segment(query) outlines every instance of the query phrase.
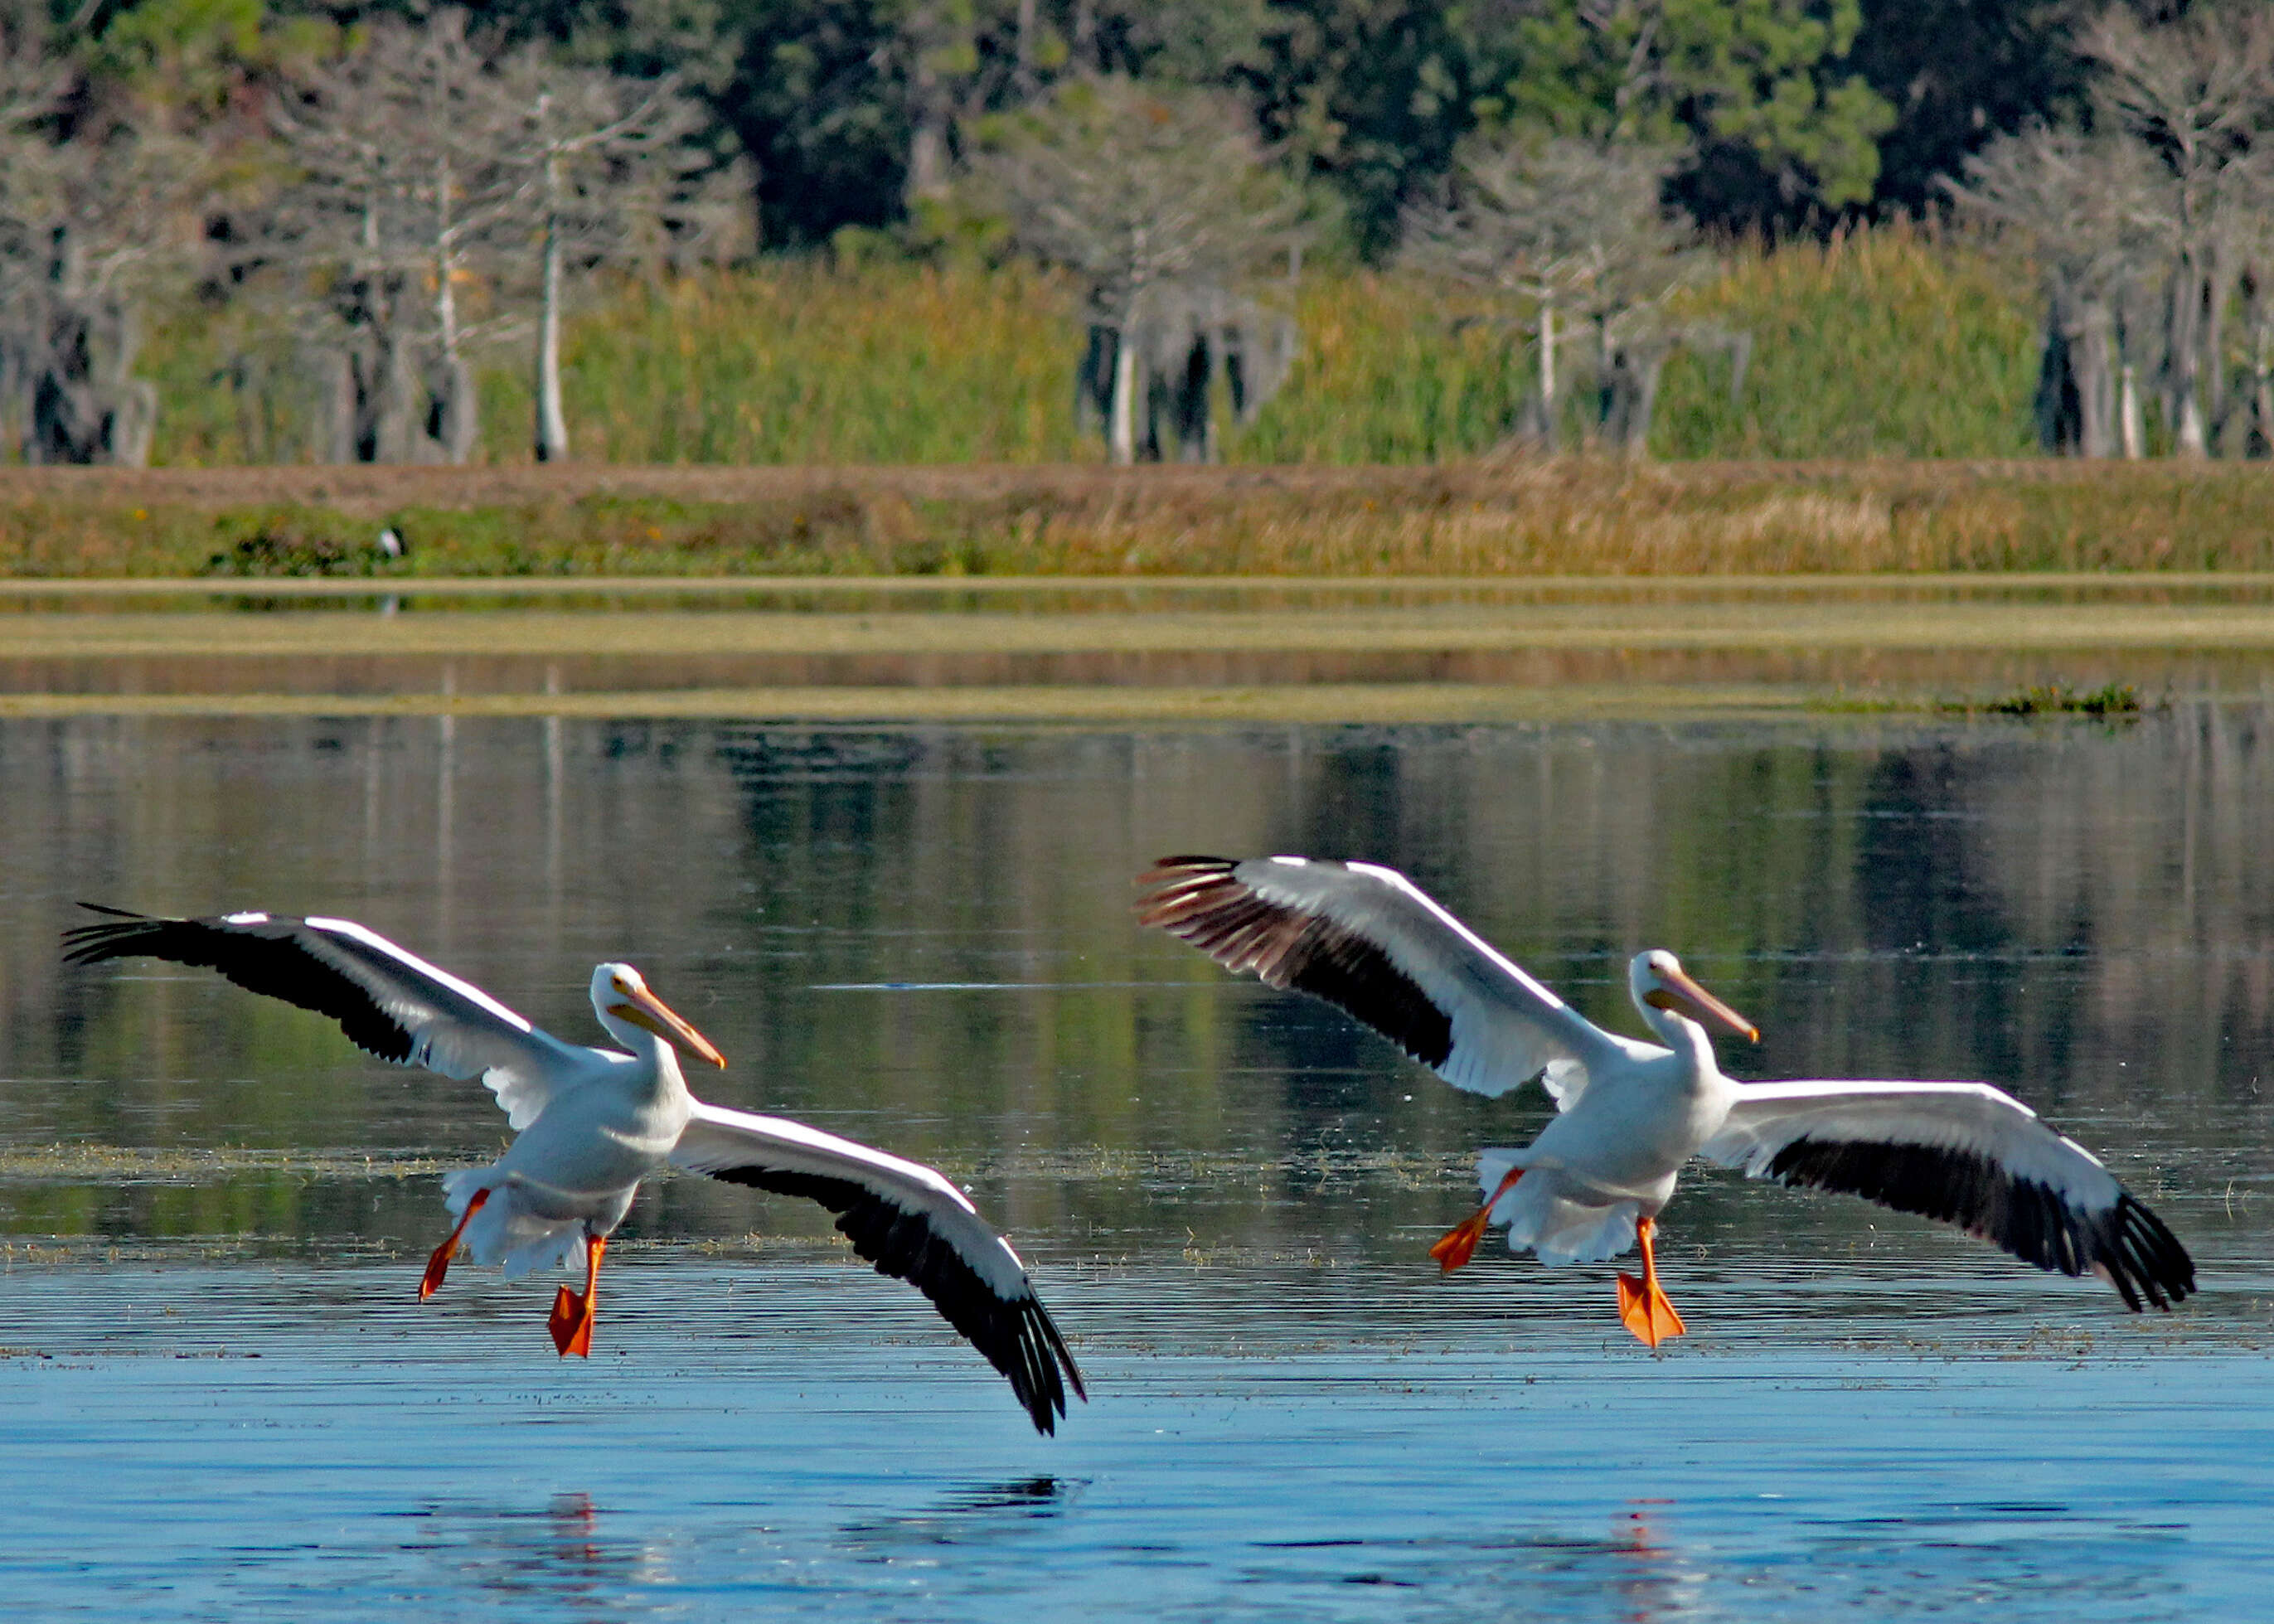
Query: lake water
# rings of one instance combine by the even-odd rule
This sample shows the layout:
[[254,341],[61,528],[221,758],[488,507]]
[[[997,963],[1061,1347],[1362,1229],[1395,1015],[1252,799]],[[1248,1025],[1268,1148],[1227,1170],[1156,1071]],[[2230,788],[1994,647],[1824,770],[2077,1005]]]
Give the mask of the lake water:
[[[16,1616],[187,1618],[1036,1617],[1658,1620],[1937,1616],[2127,1620],[2248,1617],[2271,1580],[2274,1194],[2274,707],[2187,703],[2125,726],[1837,718],[1767,724],[1325,727],[820,726],[433,718],[0,720],[0,1578]],[[1186,850],[1360,855],[1400,866],[1596,1019],[1630,1031],[1625,959],[1665,944],[1764,1030],[1723,1060],[1738,1075],[1983,1077],[2009,1087],[2105,1158],[2188,1242],[2205,1289],[2175,1315],[2131,1318],[2100,1285],[2048,1277],[1923,1222],[1697,1171],[1665,1215],[1662,1267],[1694,1334],[1653,1357],[1617,1327],[1608,1267],[1548,1271],[1495,1252],[1441,1280],[1425,1247],[1472,1205],[1476,1147],[1527,1139],[1545,1106],[1459,1095],[1328,1010],[1235,980],[1129,918],[1132,876],[1155,855]],[[161,912],[332,912],[371,923],[576,1041],[595,1035],[583,990],[595,960],[628,957],[734,1060],[709,1097],[794,1116],[945,1167],[1015,1238],[1088,1373],[1094,1398],[1046,1440],[914,1293],[860,1267],[816,1211],[683,1178],[648,1188],[622,1233],[590,1364],[555,1359],[540,1326],[553,1284],[464,1268],[422,1306],[415,1278],[444,1223],[434,1171],[493,1155],[505,1127],[483,1091],[366,1062],[324,1020],[147,960],[67,972],[54,950],[79,898]]]

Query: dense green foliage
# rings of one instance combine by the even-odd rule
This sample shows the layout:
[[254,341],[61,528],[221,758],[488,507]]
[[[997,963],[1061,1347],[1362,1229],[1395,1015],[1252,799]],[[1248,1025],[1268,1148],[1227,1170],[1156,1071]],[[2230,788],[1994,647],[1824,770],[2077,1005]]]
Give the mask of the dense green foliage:
[[[1254,103],[1267,134],[1346,201],[1361,244],[1380,252],[1395,239],[1398,207],[1443,173],[1455,141],[1480,123],[1674,133],[1693,143],[1697,159],[1678,186],[1685,207],[1710,224],[1730,227],[1825,221],[1848,210],[1920,207],[1985,139],[2053,111],[2074,95],[2079,72],[2067,40],[2080,9],[2043,0],[1933,0],[1862,7],[1856,0],[1543,0],[1487,7],[1433,0],[1039,0],[1022,42],[1016,0],[716,0],[712,4],[594,4],[586,0],[475,0],[477,22],[641,76],[672,71],[702,90],[719,117],[719,147],[756,158],[769,242],[817,244],[845,226],[888,227],[904,218],[911,139],[928,116],[960,128],[1076,71],[1116,71],[1226,86]],[[47,8],[95,70],[225,117],[248,81],[379,12],[426,13],[416,0],[139,0],[89,9],[55,2]]]

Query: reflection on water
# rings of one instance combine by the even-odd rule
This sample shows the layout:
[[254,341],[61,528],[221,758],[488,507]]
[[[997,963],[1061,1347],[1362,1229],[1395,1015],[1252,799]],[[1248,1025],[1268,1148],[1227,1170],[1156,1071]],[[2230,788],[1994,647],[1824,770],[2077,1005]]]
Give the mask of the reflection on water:
[[949,1548],[994,1544],[1030,1532],[1035,1522],[1064,1515],[1084,1485],[1080,1482],[1043,1475],[997,1483],[981,1483],[954,1489],[922,1511],[887,1518],[857,1520],[847,1525],[842,1537],[843,1548],[856,1559],[886,1563],[923,1559],[932,1547]]
[[550,1617],[597,1621],[634,1615],[624,1602],[644,1589],[671,1583],[673,1577],[659,1550],[650,1543],[610,1533],[603,1515],[589,1493],[556,1493],[542,1509],[529,1511],[461,1508],[439,1504],[410,1515],[418,1531],[403,1541],[402,1551],[448,1571],[451,1590],[467,1587],[509,1604],[525,1604]]
[[[1640,945],[1670,945],[1765,1032],[1726,1061],[1747,1075],[1984,1077],[2013,1087],[2168,1206],[2199,1251],[2251,1231],[2272,1161],[2262,1094],[2274,1076],[2274,869],[2262,850],[2274,780],[2264,709],[2190,707],[2128,726],[1879,724],[1226,729],[1091,733],[1056,728],[837,728],[430,719],[244,723],[102,718],[0,725],[12,859],[0,883],[0,1100],[6,1107],[0,1226],[20,1236],[261,1236],[431,1245],[430,1162],[491,1155],[501,1126],[482,1091],[365,1063],[321,1019],[155,963],[66,973],[52,946],[79,897],[162,912],[250,906],[357,916],[470,977],[574,1041],[593,1036],[583,990],[591,962],[629,957],[733,1058],[722,1102],[786,1110],[941,1162],[1046,1256],[1220,1252],[1399,1259],[1449,1213],[1477,1145],[1523,1141],[1541,1119],[1537,1100],[1479,1101],[1442,1087],[1334,1013],[1231,979],[1128,917],[1132,875],[1163,850],[1311,851],[1396,862],[1600,1022],[1630,1028],[1622,966]],[[1674,1239],[1773,1237],[1798,1258],[1852,1247],[1937,1247],[1918,1225],[1869,1227],[1857,1208],[1698,1177],[1668,1217]],[[688,1179],[644,1192],[628,1239],[826,1235],[815,1214]],[[77,1171],[55,1146],[281,1155],[225,1174]]]
[[[2265,1210],[2274,1160],[2274,872],[2263,853],[2274,781],[2266,709],[2199,706],[2120,727],[1951,723],[1126,730],[414,720],[0,722],[10,862],[0,872],[0,1456],[19,1485],[5,1552],[12,1597],[57,1613],[94,1595],[139,1617],[574,1617],[1756,1620],[1995,1610],[2002,1620],[2240,1617],[2258,1594],[2274,1387],[2260,1348],[2274,1280]],[[1128,919],[1133,874],[1163,851],[1361,854],[1402,866],[1597,1019],[1627,1030],[1623,961],[1663,943],[1763,1026],[1762,1047],[1725,1057],[1749,1075],[1984,1076],[2016,1089],[2157,1202],[2202,1263],[2205,1294],[2174,1317],[2127,1320],[2097,1283],[2051,1280],[1923,1223],[1701,1173],[1669,1207],[1661,1262],[1696,1335],[1653,1360],[1612,1319],[1608,1273],[1494,1259],[1441,1281],[1422,1248],[1469,1207],[1475,1147],[1525,1139],[1544,1108],[1456,1094],[1329,1012],[1232,979]],[[443,1222],[434,1171],[493,1154],[504,1128],[481,1091],[365,1062],[322,1020],[162,965],[65,973],[53,945],[79,898],[168,912],[251,905],[363,918],[582,1041],[591,963],[627,956],[732,1056],[721,1101],[783,1110],[944,1164],[1016,1236],[1092,1378],[1096,1400],[1045,1443],[915,1295],[854,1265],[816,1212],[684,1178],[644,1191],[628,1229],[604,1349],[586,1365],[554,1359],[539,1325],[549,1285],[473,1271],[422,1306],[415,1268]]]

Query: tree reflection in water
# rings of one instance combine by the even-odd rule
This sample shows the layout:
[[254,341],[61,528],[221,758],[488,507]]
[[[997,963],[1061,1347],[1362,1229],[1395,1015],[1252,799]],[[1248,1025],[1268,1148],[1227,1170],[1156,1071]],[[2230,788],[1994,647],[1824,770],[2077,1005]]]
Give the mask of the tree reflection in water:
[[[1238,983],[1130,920],[1131,876],[1162,852],[1304,850],[1396,864],[1595,1019],[1623,1030],[1620,966],[1638,946],[1667,944],[1762,1025],[1762,1046],[1725,1059],[1752,1075],[1985,1078],[2080,1133],[2215,1255],[2222,1192],[2270,1171],[2274,1138],[2258,1094],[2274,1073],[2274,869],[2262,850],[2274,779],[2266,705],[2184,705],[2129,725],[1840,718],[1762,725],[1584,724],[1373,727],[842,726],[580,720],[88,718],[0,721],[13,883],[0,897],[0,1091],[11,1146],[232,1147],[470,1159],[492,1154],[501,1128],[482,1093],[365,1062],[322,1020],[188,976],[66,974],[52,945],[76,898],[162,912],[252,906],[357,917],[569,1030],[592,962],[622,955],[668,986],[735,1061],[721,1098],[854,1132],[953,1169],[1030,1252],[1344,1252],[1396,1261],[1460,1207],[1473,1145],[1523,1140],[1544,1108],[1457,1095],[1330,1012]],[[435,1200],[425,1177],[299,1176],[288,1168],[133,1184],[19,1177],[3,1220],[14,1233],[377,1239],[425,1232]],[[1690,1237],[1766,1236],[1799,1259],[1834,1247],[1938,1244],[1839,1203],[1799,1203],[1696,1177],[1677,1199]],[[825,1234],[807,1215],[682,1180],[645,1194],[627,1233],[677,1239]]]

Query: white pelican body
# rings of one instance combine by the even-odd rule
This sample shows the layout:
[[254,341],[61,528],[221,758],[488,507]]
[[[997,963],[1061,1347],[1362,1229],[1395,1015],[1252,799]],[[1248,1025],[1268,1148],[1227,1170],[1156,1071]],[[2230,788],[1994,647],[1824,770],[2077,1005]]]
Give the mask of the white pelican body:
[[953,1184],[936,1170],[789,1121],[711,1106],[689,1091],[673,1044],[723,1068],[719,1051],[652,993],[632,966],[609,962],[595,968],[590,992],[597,1018],[621,1050],[589,1049],[556,1039],[478,989],[351,921],[242,913],[217,918],[168,920],[94,907],[112,920],[66,932],[67,961],[82,964],[141,954],[217,970],[239,985],[333,1017],[356,1044],[380,1057],[463,1080],[478,1077],[496,1095],[517,1136],[494,1163],[445,1175],[445,1197],[458,1224],[429,1258],[419,1296],[431,1296],[461,1251],[513,1276],[584,1254],[585,1290],[560,1289],[548,1326],[561,1354],[589,1354],[600,1259],[644,1178],[672,1167],[824,1204],[862,1258],[916,1286],[1009,1381],[1040,1432],[1065,1415],[1066,1385],[1085,1397],[1080,1372],[1015,1253]]
[[1484,1206],[1431,1249],[1448,1270],[1465,1263],[1488,1225],[1507,1225],[1510,1244],[1549,1265],[1607,1260],[1640,1241],[1643,1278],[1619,1276],[1622,1321],[1649,1346],[1684,1328],[1658,1285],[1653,1248],[1655,1222],[1692,1155],[1780,1183],[1856,1194],[1894,1208],[1949,1222],[2043,1268],[2107,1279],[2129,1308],[2167,1307],[2194,1290],[2194,1265],[2176,1237],[2092,1156],[2003,1092],[1982,1083],[1890,1081],[1736,1082],[1719,1071],[1706,1025],[1758,1039],[1754,1027],[1687,976],[1671,952],[1646,951],[1630,965],[1630,993],[1660,1043],[1640,1042],[1598,1029],[1395,871],[1372,865],[1281,857],[1261,860],[1175,856],[1144,875],[1139,917],[1193,944],[1228,968],[1326,999],[1380,1031],[1460,1088],[1494,1097],[1538,1078],[1560,1110],[1529,1147],[1485,1151],[1478,1169]]
[[[517,1082],[508,1107],[509,1124],[527,1124],[495,1163],[443,1176],[448,1208],[462,1222],[456,1237],[476,1263],[501,1265],[508,1278],[568,1260],[580,1242],[606,1238],[623,1222],[642,1180],[666,1168],[695,1105],[672,1048],[651,1030],[633,1021],[629,1011],[661,1024],[679,1019],[655,1000],[630,966],[605,963],[595,970],[591,994],[597,1015],[629,1054],[558,1044],[561,1055],[537,1103],[533,1086]],[[707,1059],[717,1054],[697,1035]],[[427,1290],[441,1281],[440,1267]]]

